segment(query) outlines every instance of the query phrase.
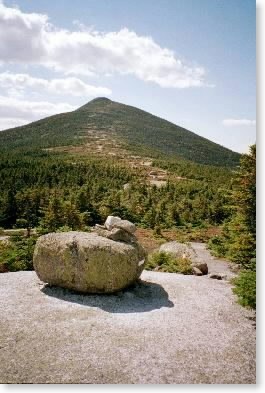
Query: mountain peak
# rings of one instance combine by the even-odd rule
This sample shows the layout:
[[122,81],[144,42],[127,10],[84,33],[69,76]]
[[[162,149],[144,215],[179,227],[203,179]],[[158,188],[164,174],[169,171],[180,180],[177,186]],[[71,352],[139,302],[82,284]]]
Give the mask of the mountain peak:
[[99,97],[92,100],[75,111],[61,114],[4,132],[0,132],[0,146],[15,146],[19,147],[30,146],[46,148],[58,146],[85,143],[106,132],[109,138],[115,138],[128,146],[132,146],[134,150],[139,150],[160,156],[175,156],[199,163],[209,165],[234,167],[238,164],[240,155],[231,151],[192,132],[135,107],[116,102],[104,97]]
[[112,102],[111,100],[105,97],[98,97],[94,99],[93,99],[84,105],[77,109],[78,110],[84,110],[88,108],[92,105],[95,106],[93,105],[99,106],[108,104]]
[[94,99],[89,102],[90,103],[106,103],[111,102],[111,100],[105,97],[98,97]]

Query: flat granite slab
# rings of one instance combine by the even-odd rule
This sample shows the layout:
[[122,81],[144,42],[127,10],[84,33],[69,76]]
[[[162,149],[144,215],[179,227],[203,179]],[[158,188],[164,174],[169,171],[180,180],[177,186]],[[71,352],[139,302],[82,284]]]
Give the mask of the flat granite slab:
[[0,305],[1,309],[0,332],[0,383],[36,383],[147,384],[255,384],[255,327],[253,321],[254,313],[237,304],[228,281],[211,280],[206,276],[201,277],[144,271],[141,277],[143,281],[128,289],[115,295],[83,295],[59,288],[46,286],[41,283],[34,272],[0,273]]

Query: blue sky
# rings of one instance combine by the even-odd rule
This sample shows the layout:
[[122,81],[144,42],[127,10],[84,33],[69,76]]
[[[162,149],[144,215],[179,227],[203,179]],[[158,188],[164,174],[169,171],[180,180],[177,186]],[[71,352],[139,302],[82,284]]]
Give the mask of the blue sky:
[[147,0],[141,1],[101,0],[49,1],[23,0],[7,1],[0,2],[0,125],[2,129],[26,123],[51,114],[74,109],[97,96],[107,96],[113,100],[136,106],[189,129],[207,138],[239,152],[247,152],[249,144],[255,143],[256,122],[255,73],[256,61],[255,22],[256,4],[254,0]]

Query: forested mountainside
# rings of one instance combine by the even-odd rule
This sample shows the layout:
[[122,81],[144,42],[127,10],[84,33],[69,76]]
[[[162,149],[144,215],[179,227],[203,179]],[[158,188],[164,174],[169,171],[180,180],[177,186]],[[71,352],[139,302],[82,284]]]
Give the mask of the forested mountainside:
[[[225,202],[230,185],[233,170],[219,166],[235,166],[238,161],[238,154],[213,143],[193,133],[141,110],[103,98],[99,98],[92,101],[75,111],[57,115],[20,127],[0,132],[0,227],[35,227],[42,224],[52,231],[63,226],[75,229],[105,221],[106,215],[115,214],[149,228],[170,228],[178,226],[219,225],[229,214]],[[48,215],[53,223],[48,225],[45,221]]]
[[55,115],[32,123],[27,125],[7,130],[0,133],[0,150],[19,149],[31,149],[74,145],[75,146],[87,144],[97,136],[103,136],[113,140],[134,152],[147,155],[177,158],[183,158],[196,163],[224,167],[236,167],[239,163],[240,155],[192,132],[137,108],[112,101],[106,98],[98,98],[72,112]]
[[[230,186],[231,173],[225,169],[206,167],[205,172],[199,165],[180,162],[180,172],[176,169],[177,163],[167,164],[167,170],[163,170],[165,180],[157,180],[158,186],[152,183],[153,176],[148,174],[158,170],[151,169],[130,168],[124,160],[120,162],[115,158],[109,158],[105,160],[91,156],[81,156],[68,154],[45,152],[31,152],[22,154],[3,154],[0,163],[0,226],[8,228],[15,226],[33,227],[39,225],[46,213],[54,216],[54,223],[50,229],[55,229],[65,225],[74,229],[80,228],[84,225],[92,225],[104,221],[109,214],[119,215],[151,229],[158,225],[164,228],[186,225],[199,225],[203,223],[220,224],[228,214],[225,207],[225,192]],[[189,178],[178,174],[189,174]]]

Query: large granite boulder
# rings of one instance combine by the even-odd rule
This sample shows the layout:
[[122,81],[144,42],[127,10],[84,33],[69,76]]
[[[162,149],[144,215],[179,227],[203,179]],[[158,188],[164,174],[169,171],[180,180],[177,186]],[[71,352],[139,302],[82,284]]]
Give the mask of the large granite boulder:
[[191,262],[193,269],[193,274],[196,275],[204,275],[208,274],[208,267],[207,263],[202,260],[199,259],[197,254],[192,245],[188,244],[180,243],[176,241],[173,241],[165,243],[164,244],[160,246],[159,251],[167,252],[176,258],[187,258],[191,260]]
[[146,252],[142,246],[136,242],[115,241],[106,237],[101,236],[97,233],[75,232],[65,232],[61,233],[51,233],[40,237],[36,244],[33,260],[34,268],[39,278],[44,282],[66,288],[82,292],[93,293],[109,293],[118,291],[132,284],[135,280],[139,278],[143,270],[146,257]]

